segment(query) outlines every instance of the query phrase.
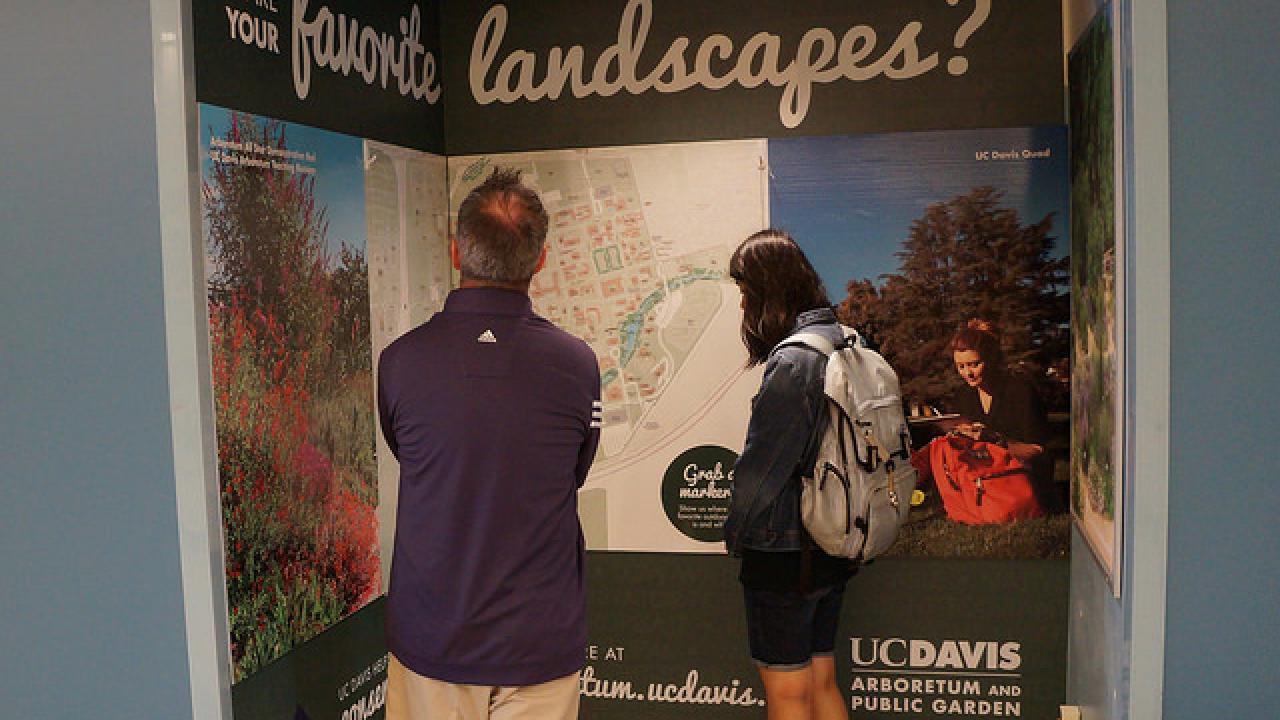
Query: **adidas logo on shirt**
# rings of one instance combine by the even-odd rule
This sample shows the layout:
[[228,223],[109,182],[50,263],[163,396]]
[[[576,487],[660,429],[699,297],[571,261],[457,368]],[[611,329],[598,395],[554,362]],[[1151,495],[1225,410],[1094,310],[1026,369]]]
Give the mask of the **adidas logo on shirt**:
[[477,342],[482,343],[497,343],[497,338],[490,329],[486,329],[477,339]]

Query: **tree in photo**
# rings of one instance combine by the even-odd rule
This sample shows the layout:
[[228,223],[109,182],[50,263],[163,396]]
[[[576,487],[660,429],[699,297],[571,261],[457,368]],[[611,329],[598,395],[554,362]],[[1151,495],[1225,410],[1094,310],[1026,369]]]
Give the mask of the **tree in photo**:
[[[327,310],[325,240],[328,228],[324,209],[316,207],[313,176],[232,163],[216,163],[203,188],[208,250],[215,261],[208,282],[210,305],[235,304],[259,324],[265,316],[274,318],[282,324],[283,337],[275,338],[287,346],[296,360],[312,354],[325,337],[330,316]],[[265,157],[265,148],[286,149],[285,128],[281,122],[233,112],[226,141],[245,148],[243,157]]]
[[[961,386],[945,348],[952,334],[968,319],[980,316],[998,326],[1009,364],[1039,378],[1051,367],[1065,382],[1066,367],[1057,359],[1066,357],[1069,309],[1065,292],[1067,260],[1050,256],[1056,238],[1050,235],[1052,215],[1024,225],[1016,210],[1001,205],[1001,192],[986,186],[928,207],[922,216],[913,222],[901,249],[899,272],[882,276],[880,286],[867,279],[850,280],[838,312],[842,321],[860,329],[898,371],[907,400],[938,406]],[[1050,396],[1051,405],[1066,399]]]

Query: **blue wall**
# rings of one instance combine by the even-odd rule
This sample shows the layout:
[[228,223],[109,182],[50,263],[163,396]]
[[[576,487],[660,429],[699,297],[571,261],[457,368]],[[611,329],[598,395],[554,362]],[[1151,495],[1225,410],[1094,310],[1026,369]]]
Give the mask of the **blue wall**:
[[1171,409],[1165,711],[1167,720],[1280,717],[1280,523],[1280,465],[1276,454],[1280,383],[1280,141],[1280,23],[1273,0],[1234,0],[1208,4],[1191,0],[1168,0],[1171,189]]
[[0,32],[0,308],[0,572],[0,716],[16,718],[178,718],[191,716],[180,576],[165,353],[149,7],[145,0],[78,1],[6,7]]

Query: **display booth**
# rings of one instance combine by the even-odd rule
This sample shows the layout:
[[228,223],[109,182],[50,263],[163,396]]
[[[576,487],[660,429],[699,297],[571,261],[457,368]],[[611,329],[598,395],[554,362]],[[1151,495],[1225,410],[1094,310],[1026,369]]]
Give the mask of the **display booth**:
[[[947,343],[958,327],[978,318],[997,330],[1010,369],[1034,389],[1026,411],[1042,451],[1022,477],[1034,491],[1035,512],[977,523],[949,504],[951,477],[936,473],[921,489],[895,551],[862,568],[849,585],[836,653],[839,682],[856,717],[1054,717],[1065,695],[1071,510],[1103,524],[1118,511],[1095,491],[1072,497],[1072,307],[1088,309],[1092,345],[1116,337],[1115,252],[1075,237],[1072,191],[1059,0],[863,0],[859,2],[564,0],[532,3],[311,0],[195,0],[193,13],[204,273],[226,608],[224,657],[236,718],[379,718],[386,696],[382,609],[394,530],[397,468],[375,430],[375,357],[390,341],[433,315],[455,283],[446,249],[458,203],[496,166],[516,167],[540,194],[551,219],[547,265],[530,287],[536,311],[589,343],[599,359],[604,407],[601,447],[578,502],[586,541],[589,635],[581,684],[584,718],[760,718],[764,690],[747,654],[741,592],[720,536],[759,370],[747,367],[736,287],[726,272],[729,254],[748,234],[771,225],[790,231],[815,264],[842,320],[857,327],[898,368],[916,443],[943,438],[964,388]],[[1110,365],[1089,378],[1093,403],[1111,403]],[[1082,288],[1068,282],[1079,261],[1096,281]],[[1094,171],[1111,164],[1114,150],[1094,147]],[[1084,127],[1104,112],[1081,98]],[[1091,431],[1109,454],[1110,429]]]

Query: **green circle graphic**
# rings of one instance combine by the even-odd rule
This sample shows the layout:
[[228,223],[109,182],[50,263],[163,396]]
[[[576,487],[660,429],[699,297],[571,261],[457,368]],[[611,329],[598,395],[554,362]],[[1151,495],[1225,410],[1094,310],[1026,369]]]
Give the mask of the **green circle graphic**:
[[725,447],[713,445],[702,445],[684,451],[671,462],[664,475],[661,491],[662,501],[667,517],[675,528],[692,539],[707,542],[719,542],[723,540],[723,527],[727,517],[733,488],[733,468],[738,455]]

